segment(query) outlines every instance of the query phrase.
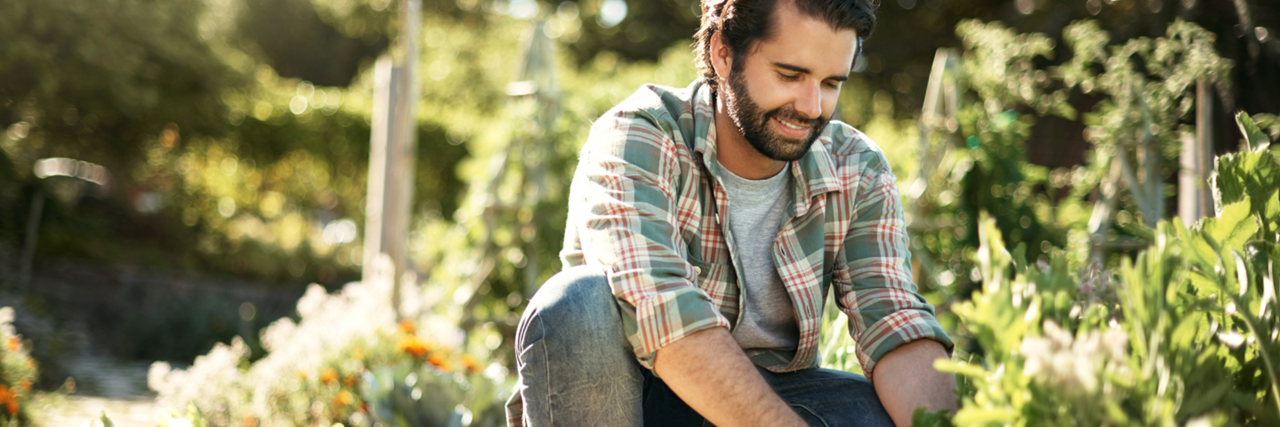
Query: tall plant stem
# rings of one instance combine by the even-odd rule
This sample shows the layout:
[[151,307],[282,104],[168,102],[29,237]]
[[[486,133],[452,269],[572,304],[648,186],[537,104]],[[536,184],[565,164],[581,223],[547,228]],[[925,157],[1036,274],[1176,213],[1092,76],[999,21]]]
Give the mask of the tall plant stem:
[[1225,291],[1224,294],[1230,295],[1233,301],[1240,310],[1237,314],[1244,322],[1248,327],[1255,340],[1260,345],[1259,353],[1268,372],[1269,378],[1269,386],[1271,390],[1272,398],[1276,406],[1277,415],[1280,416],[1280,389],[1277,385],[1277,378],[1275,368],[1270,356],[1262,344],[1267,343],[1266,338],[1258,333],[1258,328],[1252,316],[1246,315],[1244,302],[1240,300],[1238,296],[1232,295]]

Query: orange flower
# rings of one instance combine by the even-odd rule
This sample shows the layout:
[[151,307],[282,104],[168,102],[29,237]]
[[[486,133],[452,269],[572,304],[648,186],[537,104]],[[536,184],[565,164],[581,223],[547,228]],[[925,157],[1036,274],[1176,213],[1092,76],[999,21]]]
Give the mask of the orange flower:
[[249,415],[242,418],[242,425],[245,427],[257,427],[259,423],[258,418],[252,415]]
[[468,373],[474,374],[480,372],[480,367],[478,362],[472,355],[466,354],[461,357],[460,362]]
[[15,352],[19,350],[21,343],[20,339],[15,336],[10,336],[7,340],[6,346],[10,351]]
[[447,359],[442,354],[438,353],[432,353],[428,358],[428,362],[443,371],[447,371],[450,370],[450,365]]
[[341,390],[334,399],[334,407],[342,407],[352,403],[353,398],[351,394],[345,390]]
[[16,393],[6,385],[0,384],[0,403],[4,404],[11,415],[16,415],[18,411],[18,407],[16,397]]
[[19,383],[20,387],[25,391],[23,392],[30,392],[31,390],[31,383],[30,379],[22,378]]
[[400,331],[406,334],[412,334],[416,332],[416,328],[413,322],[409,319],[404,319],[399,322],[399,327]]
[[349,374],[343,378],[343,384],[349,387],[354,387],[356,383],[357,377],[353,374]]
[[430,350],[425,342],[415,336],[406,336],[399,341],[397,348],[411,355],[416,358],[420,358],[427,354]]
[[323,383],[330,384],[336,381],[338,377],[338,373],[333,369],[329,368],[325,368],[321,370],[319,377]]

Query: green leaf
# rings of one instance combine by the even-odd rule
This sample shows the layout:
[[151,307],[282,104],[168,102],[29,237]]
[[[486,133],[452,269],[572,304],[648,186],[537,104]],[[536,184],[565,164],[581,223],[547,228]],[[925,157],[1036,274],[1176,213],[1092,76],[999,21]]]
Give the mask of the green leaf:
[[1199,415],[1204,413],[1219,406],[1227,392],[1231,390],[1232,383],[1224,381],[1213,386],[1202,394],[1195,395],[1185,402],[1181,413],[1191,416]]
[[949,372],[978,379],[984,379],[987,375],[986,371],[980,366],[961,361],[953,361],[940,359],[934,362],[934,368],[940,372]]
[[912,427],[918,427],[951,426],[949,411],[946,409],[932,412],[928,411],[926,407],[922,406],[913,410],[912,417]]
[[1028,268],[1028,264],[1026,260],[1026,253],[1027,251],[1025,242],[1019,242],[1011,253],[1012,260],[1014,264],[1016,272],[1025,272]]
[[1124,411],[1115,400],[1105,400],[1105,406],[1107,414],[1111,421],[1119,425],[1129,424],[1131,421]]
[[1236,121],[1242,133],[1246,138],[1246,142],[1250,151],[1258,147],[1261,147],[1271,142],[1268,137],[1246,113],[1239,111],[1236,115]]
[[100,421],[103,423],[103,427],[114,427],[114,423],[112,421],[107,415],[104,409],[103,411],[101,411]]
[[960,410],[954,418],[955,425],[976,425],[999,424],[1007,424],[1013,422],[1016,418],[1016,414],[1011,408],[1002,408],[980,409],[967,407]]
[[1115,227],[1123,231],[1147,242],[1155,242],[1155,230],[1144,223],[1139,221],[1135,221],[1130,223],[1120,224],[1115,224]]
[[[1247,151],[1222,155],[1215,159],[1215,170],[1212,179],[1215,203],[1218,207],[1237,202],[1246,198],[1252,200],[1251,211],[1257,214],[1263,219],[1273,223],[1280,214],[1280,202],[1273,202],[1280,194],[1280,161],[1276,155],[1261,146]],[[1264,228],[1269,231],[1272,227]]]
[[197,406],[193,403],[188,403],[187,414],[188,420],[192,423],[193,427],[206,427],[207,423],[201,412]]
[[1241,249],[1254,235],[1260,229],[1256,218],[1252,217],[1249,198],[1245,197],[1242,201],[1224,206],[1218,217],[1207,220],[1203,230],[1210,237],[1220,245],[1221,250]]
[[[1188,316],[1180,321],[1171,334],[1171,339],[1170,343],[1173,348],[1190,348],[1202,323],[1200,316]],[[1198,276],[1198,274],[1193,273],[1194,276]]]
[[1199,272],[1194,271],[1189,273],[1188,274],[1188,278],[1193,286],[1200,291],[1202,296],[1220,293],[1222,290],[1218,282],[1215,281],[1211,278],[1207,277]]
[[[1194,230],[1183,227],[1177,227],[1178,243],[1185,248],[1185,252],[1192,262],[1210,270],[1219,263],[1217,254],[1220,247],[1214,238],[1202,231],[1214,218],[1208,218],[1200,222]],[[1178,222],[1178,218],[1173,218]]]

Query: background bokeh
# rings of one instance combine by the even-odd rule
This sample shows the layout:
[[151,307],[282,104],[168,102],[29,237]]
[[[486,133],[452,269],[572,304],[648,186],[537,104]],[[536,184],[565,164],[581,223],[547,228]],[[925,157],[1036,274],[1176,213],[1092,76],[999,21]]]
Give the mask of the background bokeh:
[[[646,82],[683,87],[696,76],[690,46],[700,13],[697,0],[423,0],[416,168],[408,245],[416,278],[410,324],[373,314],[381,289],[343,287],[360,279],[373,97],[373,62],[397,43],[401,23],[396,0],[9,0],[0,4],[0,300],[13,308],[22,351],[40,366],[34,389],[66,394],[85,359],[131,362],[169,361],[150,384],[168,406],[186,410],[186,401],[202,401],[202,416],[217,425],[314,425],[335,420],[363,425],[400,392],[454,390],[470,407],[465,424],[480,423],[509,379],[515,323],[536,286],[558,270],[568,180],[591,121]],[[1162,219],[1176,214],[1179,136],[1195,130],[1195,80],[1205,78],[1212,89],[1211,141],[1217,154],[1239,151],[1245,135],[1233,117],[1242,110],[1275,139],[1280,124],[1280,3],[1255,0],[883,0],[864,58],[842,90],[838,117],[868,133],[888,154],[907,202],[918,283],[960,345],[957,354],[982,356],[986,351],[952,309],[991,281],[978,256],[984,211],[1012,248],[1022,243],[1024,261],[1050,264],[1060,256],[1078,283],[1092,261],[1105,277],[1147,247],[1135,227],[1156,222],[1128,192],[1118,194],[1108,253],[1095,257],[1088,232],[1091,212],[1102,196],[1111,157],[1134,158],[1132,129],[1149,128],[1164,160],[1151,181],[1164,182]],[[558,92],[551,106],[508,95],[533,30],[555,42]],[[939,48],[957,51],[958,109],[936,127],[920,121],[928,80]],[[38,177],[36,161],[58,156],[100,165],[110,173],[105,185],[63,176]],[[858,370],[845,342],[832,337],[824,353],[842,368]],[[26,242],[35,243],[29,283],[20,279]],[[425,377],[439,373],[440,388],[403,379]],[[79,393],[108,393],[82,380]],[[921,145],[921,129],[934,135]]]

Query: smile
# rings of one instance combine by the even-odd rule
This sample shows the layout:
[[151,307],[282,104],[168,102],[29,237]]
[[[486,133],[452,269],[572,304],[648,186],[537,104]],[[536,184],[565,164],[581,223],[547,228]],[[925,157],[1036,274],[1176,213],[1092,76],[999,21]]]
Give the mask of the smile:
[[779,125],[780,129],[786,133],[799,137],[807,133],[809,127],[795,124],[787,121],[782,120],[776,117],[772,117],[772,120]]

